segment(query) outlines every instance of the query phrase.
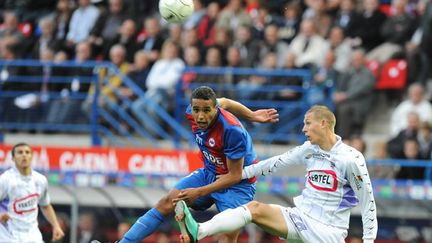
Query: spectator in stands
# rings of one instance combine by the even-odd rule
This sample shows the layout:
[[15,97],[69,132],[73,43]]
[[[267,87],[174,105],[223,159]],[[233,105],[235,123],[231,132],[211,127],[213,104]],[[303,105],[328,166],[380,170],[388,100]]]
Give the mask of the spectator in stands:
[[430,27],[432,26],[432,2],[428,1],[425,8],[425,11],[422,18],[421,25],[422,37],[420,47],[421,63],[421,67],[419,75],[417,80],[425,85],[427,82],[427,80],[431,78],[432,60],[432,31]]
[[300,26],[301,19],[300,18],[300,8],[298,3],[294,2],[288,2],[285,6],[285,7],[282,20],[277,22],[279,26],[279,39],[286,42],[288,44],[290,44],[297,34],[299,30]]
[[154,14],[157,11],[158,7],[158,1],[153,1],[133,0],[125,0],[125,4],[126,4],[128,10],[128,14],[131,18],[136,19],[139,23],[144,20],[145,17],[146,19],[146,16],[150,16]]
[[161,32],[159,22],[156,17],[148,17],[144,22],[144,34],[141,40],[139,36],[139,44],[138,42],[139,47],[145,51],[150,61],[151,65],[159,59],[162,46],[164,42],[164,39]]
[[227,5],[221,12],[219,18],[217,22],[217,27],[221,29],[228,30],[233,32],[237,31],[240,26],[246,26],[251,27],[252,23],[252,20],[248,13],[245,10],[242,5],[242,0],[229,0],[228,4]]
[[315,30],[317,34],[323,38],[326,38],[328,34],[333,21],[331,16],[327,13],[326,5],[326,1],[324,0],[315,0],[311,1],[306,1],[306,4],[307,8],[303,13],[303,17],[302,15],[303,21],[308,20],[312,21],[315,27]]
[[264,32],[264,38],[261,45],[259,56],[260,59],[264,58],[268,53],[275,53],[277,57],[277,66],[282,66],[284,61],[284,58],[288,50],[288,46],[284,41],[280,40],[278,36],[279,30],[276,24],[270,24],[265,27]]
[[[226,56],[227,58],[227,62],[226,67],[235,68],[244,68],[245,66],[241,59],[241,55],[239,49],[233,46],[232,46],[230,48],[229,46]],[[235,75],[228,73],[227,72],[224,76],[225,83],[230,84],[236,85],[243,80],[247,79],[248,78],[244,75]]]
[[220,7],[218,2],[211,2],[207,8],[206,13],[201,19],[199,23],[198,22],[197,31],[198,39],[202,42],[204,46],[211,46],[215,44],[215,38],[217,30],[216,26],[216,22],[220,12]]
[[[121,87],[122,83],[122,79],[110,70],[102,69],[99,76],[99,84],[100,94],[98,98],[98,106],[106,109],[111,110],[111,105],[110,107],[109,102],[113,102],[115,105],[118,101],[118,96],[117,92],[119,87]],[[110,51],[110,60],[118,69],[121,74],[125,75],[129,72],[130,64],[125,61],[126,51],[124,47],[120,45],[114,45]],[[82,106],[82,110],[90,117],[92,109],[93,98],[95,91],[95,87],[93,83],[89,90],[87,99],[84,102]]]
[[203,45],[203,41],[198,38],[198,34],[196,29],[190,29],[183,32],[182,40],[181,44],[182,50],[186,50],[189,47],[193,46],[197,47],[200,53],[200,56],[204,56],[206,51],[206,48],[204,43]]
[[107,48],[107,45],[112,44],[114,39],[117,37],[120,28],[122,24],[127,17],[123,2],[123,0],[109,0],[109,10],[105,11],[100,14],[91,30],[87,41],[92,44],[93,56],[98,56],[103,50]]
[[355,9],[356,1],[352,0],[342,0],[340,6],[339,10],[336,15],[336,17],[334,20],[334,25],[340,27],[342,30],[344,35],[350,36],[353,32],[354,30],[358,28],[361,23],[360,22],[360,16]]
[[95,24],[98,17],[99,17],[100,13],[99,9],[91,4],[90,0],[79,0],[79,6],[73,13],[70,21],[68,34],[67,35],[67,41],[66,46],[69,48],[74,48],[76,44],[86,40],[89,36],[91,31]]
[[150,64],[148,58],[146,54],[143,50],[141,50],[135,53],[135,55],[133,65],[131,66],[129,70],[128,77],[136,84],[145,92],[147,88],[146,87],[146,81],[148,74],[150,70]]
[[64,46],[66,40],[67,34],[69,31],[69,26],[72,13],[72,8],[71,4],[69,0],[58,0],[56,7],[56,10],[53,12],[52,17],[54,20],[55,28],[54,26],[55,39],[59,42],[61,47],[65,47]]
[[[82,113],[81,108],[83,101],[79,96],[86,95],[90,87],[90,83],[93,77],[93,68],[89,67],[70,67],[62,70],[61,77],[69,77],[70,82],[64,84],[61,93],[61,97],[53,101],[48,111],[47,120],[48,123],[80,123],[87,122],[86,116]],[[76,54],[74,62],[78,65],[90,60],[91,56],[91,47],[89,43],[85,42],[81,42],[76,46],[75,51]],[[59,63],[66,61],[61,55],[56,55],[56,62]]]
[[408,87],[408,98],[399,104],[392,113],[390,127],[391,131],[391,135],[395,136],[402,130],[407,127],[407,120],[402,118],[407,117],[408,113],[412,112],[416,112],[420,117],[420,122],[432,122],[432,105],[425,99],[424,94],[424,86],[418,83],[414,83]]
[[214,46],[221,50],[222,53],[227,53],[228,48],[232,45],[233,45],[233,38],[231,34],[227,31],[219,29],[216,32],[215,38],[215,42]]
[[[210,68],[215,68],[222,67],[222,54],[220,49],[214,46],[207,49],[207,53],[206,53],[204,66]],[[194,81],[199,83],[208,84],[217,84],[223,87],[224,83],[223,75],[219,74],[198,74],[197,79]],[[215,91],[220,97],[222,94],[218,92],[222,91],[217,89]]]
[[[421,158],[419,152],[419,145],[417,140],[415,139],[408,139],[404,142],[403,147],[403,155],[400,159],[413,160],[420,160]],[[402,167],[399,171],[396,176],[397,179],[424,179],[424,167]]]
[[24,36],[18,28],[19,21],[18,17],[15,13],[11,12],[4,12],[3,16],[4,20],[3,27],[0,31],[0,53],[7,51],[4,49],[8,48],[14,51],[19,57],[22,53],[22,48],[24,44],[25,38]]
[[417,140],[419,144],[420,158],[428,160],[430,160],[432,155],[431,153],[432,151],[432,136],[431,125],[427,122],[421,122],[419,130],[417,136]]
[[417,139],[417,137],[420,127],[420,120],[419,113],[418,113],[414,111],[410,111],[405,117],[400,117],[399,119],[405,119],[407,122],[407,127],[399,132],[398,134],[389,141],[387,145],[388,147],[388,151],[391,158],[402,158],[403,156],[403,148],[405,141],[409,140],[410,139]]
[[183,28],[182,30],[182,25],[178,23],[170,23],[168,27],[168,35],[167,39],[169,39],[174,42],[177,46],[180,46],[181,44],[182,38],[182,34]]
[[258,64],[259,64],[259,56],[260,44],[258,40],[253,40],[251,30],[249,26],[244,25],[239,27],[234,34],[235,34],[235,39],[233,45],[239,49],[240,51],[242,62],[244,62],[247,67],[253,67]]
[[[109,51],[113,45],[122,45],[126,50],[126,59],[129,63],[134,61],[134,56],[137,51],[141,49],[138,44],[136,40],[136,36],[137,32],[136,22],[132,19],[126,19],[121,25],[116,36],[111,41],[106,44],[102,53],[104,59],[109,59]],[[146,53],[148,52],[143,52]]]
[[[346,72],[350,64],[351,55],[352,53],[352,49],[350,45],[345,39],[344,33],[342,28],[337,26],[336,26],[332,28],[331,27],[329,38],[327,42],[327,46],[328,50],[334,50],[335,58],[334,69],[338,71],[339,72]],[[345,0],[348,1],[352,1],[350,0]]]
[[324,55],[323,51],[324,52],[326,48],[325,40],[321,36],[316,33],[316,28],[313,21],[306,19],[301,22],[300,32],[292,41],[289,47],[289,51],[296,55],[296,65],[300,67],[310,67],[313,65],[321,66]]
[[50,49],[54,51],[55,52],[59,50],[60,50],[62,43],[55,38],[54,28],[54,24],[53,19],[52,19],[48,17],[44,17],[46,18],[42,18],[39,22],[39,24],[41,31],[41,35],[36,41],[34,44],[32,52],[32,58],[34,59],[38,59],[41,52],[45,50],[46,49]]
[[355,0],[342,0],[340,4],[340,6],[339,11],[338,11],[334,20],[334,25],[340,27],[343,31],[344,36],[351,36],[356,29],[359,28],[360,22],[360,15],[356,12],[355,8],[356,2]]
[[28,67],[25,74],[32,76],[38,76],[42,79],[38,82],[24,83],[26,89],[26,93],[15,98],[14,103],[16,107],[15,108],[20,115],[17,118],[16,122],[28,123],[36,121],[36,122],[45,121],[46,113],[50,105],[50,90],[55,91],[58,89],[58,83],[52,83],[51,80],[53,75],[53,70],[51,63],[54,58],[54,51],[50,49],[44,49],[40,54],[39,59],[42,64],[41,66],[36,66]]
[[309,104],[313,105],[317,104],[326,105],[332,106],[332,104],[327,104],[331,99],[334,85],[336,84],[340,74],[335,68],[334,65],[336,60],[336,56],[334,50],[329,50],[325,55],[323,65],[318,67],[314,66],[311,70],[313,79],[312,78],[311,86],[308,91],[308,100]]
[[97,240],[101,242],[107,242],[107,241],[101,230],[97,228],[97,221],[94,214],[89,212],[86,212],[79,215],[78,227],[78,231],[77,242],[80,243],[88,243],[92,241],[93,240]]
[[348,33],[348,35],[351,39],[350,41],[352,46],[364,48],[366,52],[370,51],[377,46],[382,43],[382,39],[380,33],[381,27],[387,17],[379,9],[379,0],[363,0],[363,6],[364,8],[359,21],[360,23],[355,30],[354,28],[352,33]]
[[[399,169],[399,166],[397,165],[392,166],[388,165],[375,165],[367,168],[369,169],[372,178],[383,179],[394,179],[396,173]],[[378,141],[373,146],[374,150],[373,159],[378,160],[385,160],[389,159],[388,153],[387,150],[387,144],[386,142]]]
[[[25,74],[25,68],[21,66],[7,65],[3,66],[0,72],[0,86],[2,91],[15,91],[28,92],[29,90],[26,83],[19,83],[11,81],[11,77]],[[0,110],[0,120],[4,122],[16,122],[20,114],[19,113],[14,104],[14,97],[4,97],[1,99]],[[2,50],[1,55],[2,59],[6,61],[12,61],[16,60],[17,55],[15,50],[12,49],[12,47],[6,47]]]
[[[140,89],[144,92],[147,90],[145,81],[146,81],[150,68],[149,62],[148,58],[146,54],[143,50],[141,50],[135,53],[135,58],[133,63],[130,67],[127,75],[138,87]],[[126,85],[122,85],[119,89],[119,94],[129,100],[136,100],[137,96],[133,89]],[[126,106],[128,109],[130,104],[128,102],[122,103],[122,106]]]
[[[269,76],[252,75],[248,80],[244,80],[237,85],[238,89],[243,91],[237,96],[241,99],[258,99],[266,97],[267,93],[260,91],[262,86],[273,84],[275,77]],[[267,71],[272,71],[276,69],[277,65],[277,57],[275,53],[269,52],[263,57],[261,65],[257,68]]]
[[[271,24],[276,24],[275,20],[266,7],[262,6],[260,6],[257,10],[256,8],[256,13],[251,14],[252,18],[252,32],[255,39],[262,39],[265,37],[264,32],[266,27]],[[277,28],[279,28],[279,25],[276,25]]]
[[[297,89],[301,87],[303,83],[303,78],[295,76],[277,76],[272,78],[271,84],[276,85],[281,85],[281,87],[285,87],[287,88],[282,88],[269,98],[279,101],[289,101],[296,100],[300,99],[302,95],[300,92],[287,86],[297,86]],[[282,67],[283,69],[292,70],[299,69],[296,65],[296,56],[292,53],[286,53],[284,62]]]
[[202,0],[193,0],[194,8],[194,10],[191,16],[188,17],[183,24],[183,26],[185,30],[194,29],[198,27],[198,25],[203,17],[206,13],[206,8],[203,3]]
[[158,109],[150,104],[148,100],[151,100],[162,108],[167,111],[171,111],[173,107],[171,102],[165,102],[166,100],[174,97],[176,85],[180,78],[185,65],[183,61],[178,57],[179,48],[172,40],[166,40],[162,48],[161,59],[157,60],[155,64],[151,68],[146,80],[146,86],[147,90],[145,94],[145,99],[138,99],[133,102],[131,109],[133,113],[140,121],[142,125],[146,126],[147,130],[155,129],[147,125],[148,123],[142,113],[145,112],[150,114],[154,119],[159,120],[154,109]]
[[367,56],[367,60],[376,60],[383,63],[392,58],[398,53],[402,52],[406,42],[409,41],[416,29],[415,21],[413,17],[406,11],[407,4],[407,0],[392,0],[392,5],[394,9],[394,14],[386,19],[381,28],[380,33],[384,42],[372,50]]
[[333,95],[333,99],[336,109],[336,118],[344,122],[336,125],[336,131],[343,139],[348,139],[355,134],[360,135],[372,104],[375,78],[369,69],[365,65],[365,60],[364,51],[360,50],[355,50],[352,55],[351,66],[347,72],[341,74],[341,76],[336,83],[336,90]]
[[[183,60],[185,61],[185,65],[188,67],[194,67],[201,66],[201,55],[199,49],[195,46],[190,46],[185,49],[183,56]],[[195,81],[197,77],[198,76],[196,72],[184,72],[182,76],[183,85],[182,86],[183,90],[188,91],[187,87],[189,87],[190,83]]]

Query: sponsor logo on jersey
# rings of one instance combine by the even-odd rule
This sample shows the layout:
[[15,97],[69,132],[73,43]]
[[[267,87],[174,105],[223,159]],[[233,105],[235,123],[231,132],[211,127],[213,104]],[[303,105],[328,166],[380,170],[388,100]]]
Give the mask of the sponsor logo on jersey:
[[211,139],[210,137],[209,142],[210,147],[214,147],[215,145],[215,141],[212,137]]
[[13,209],[16,214],[21,214],[33,211],[37,209],[38,200],[39,198],[39,194],[35,193],[27,196],[23,198],[17,199],[13,202]]
[[352,175],[354,179],[357,190],[360,190],[358,189],[362,188],[363,180],[361,175],[355,175],[353,172]]
[[308,159],[313,158],[323,160],[330,159],[330,154],[329,154],[318,152],[314,153],[310,153],[306,154],[305,158]]
[[338,184],[337,177],[335,172],[331,170],[312,170],[308,172],[307,179],[309,184],[314,188],[321,191],[329,191],[331,192],[336,191]]
[[203,154],[208,161],[212,163],[218,165],[216,166],[220,166],[224,165],[222,158],[218,157],[217,157],[213,155],[209,152],[205,151],[202,151]]

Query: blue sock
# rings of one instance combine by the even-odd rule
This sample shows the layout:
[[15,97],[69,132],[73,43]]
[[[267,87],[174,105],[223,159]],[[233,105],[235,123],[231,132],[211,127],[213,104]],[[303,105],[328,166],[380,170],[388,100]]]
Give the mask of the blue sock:
[[140,241],[154,232],[164,220],[164,216],[155,208],[153,208],[139,218],[124,236],[122,240],[118,243],[136,243]]

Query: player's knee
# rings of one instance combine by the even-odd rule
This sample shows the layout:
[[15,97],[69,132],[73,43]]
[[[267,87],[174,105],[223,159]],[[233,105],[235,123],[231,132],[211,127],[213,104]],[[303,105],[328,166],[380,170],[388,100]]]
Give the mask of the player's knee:
[[260,217],[262,208],[262,203],[261,203],[257,201],[251,201],[246,205],[248,208],[252,216],[252,219],[256,219]]
[[174,210],[174,206],[171,198],[170,195],[167,195],[165,196],[159,200],[156,206],[156,207],[161,214],[166,215],[170,213]]

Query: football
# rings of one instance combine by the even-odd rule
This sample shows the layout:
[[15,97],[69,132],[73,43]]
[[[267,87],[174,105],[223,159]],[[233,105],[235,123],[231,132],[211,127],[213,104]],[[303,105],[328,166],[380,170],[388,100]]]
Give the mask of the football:
[[167,22],[174,23],[179,23],[184,21],[185,20],[193,13],[194,9],[193,0],[160,0],[159,3],[159,11],[163,19],[164,18]]

